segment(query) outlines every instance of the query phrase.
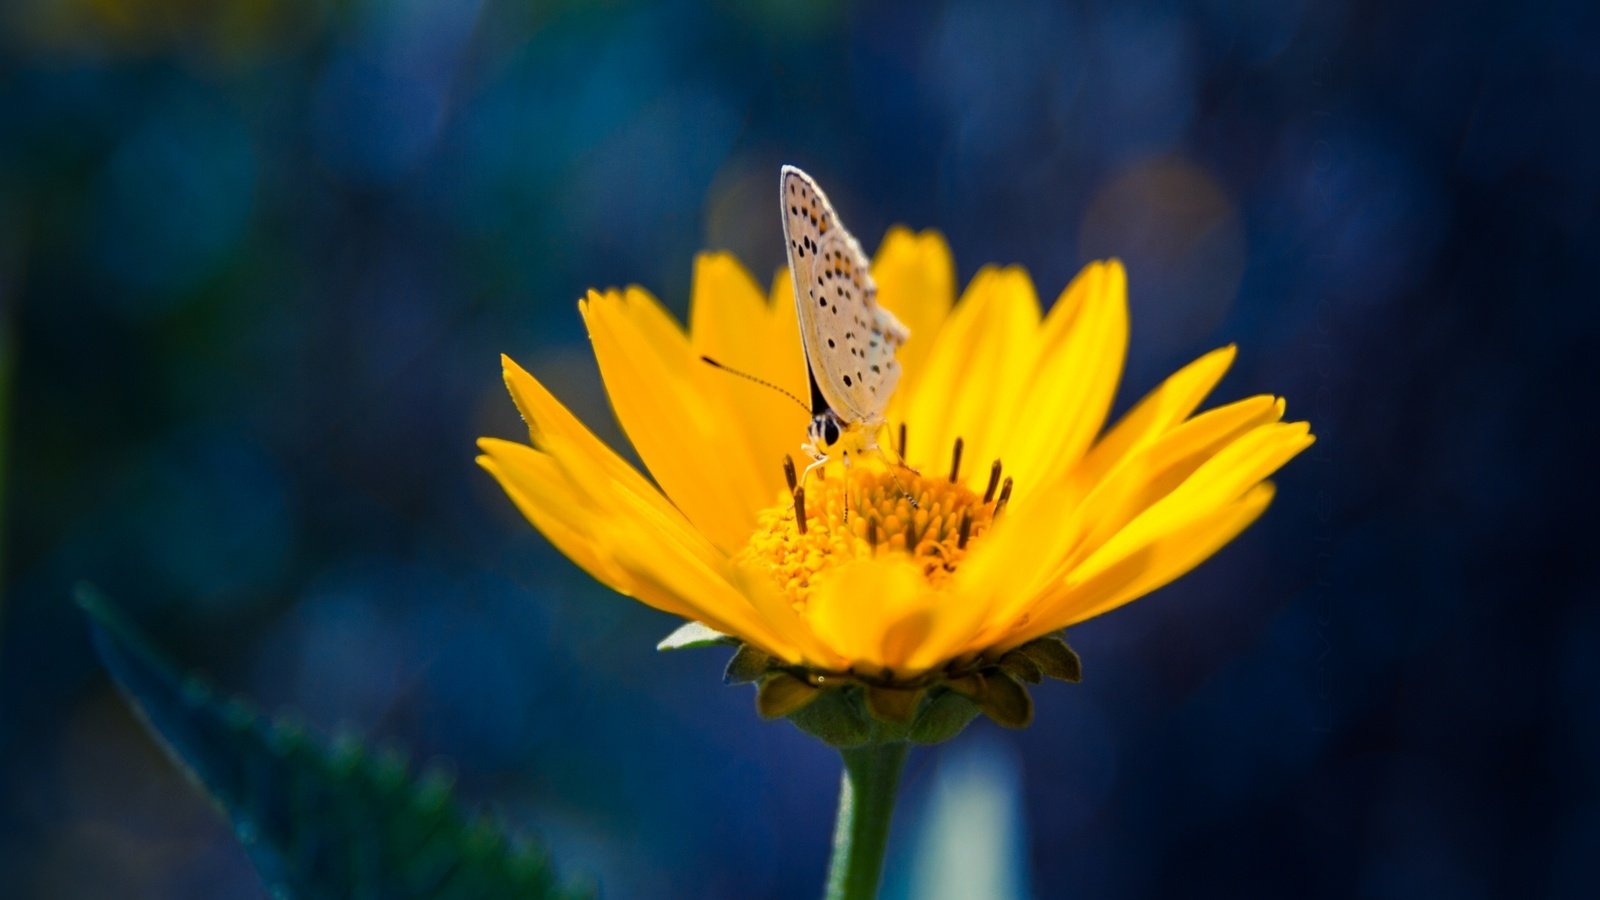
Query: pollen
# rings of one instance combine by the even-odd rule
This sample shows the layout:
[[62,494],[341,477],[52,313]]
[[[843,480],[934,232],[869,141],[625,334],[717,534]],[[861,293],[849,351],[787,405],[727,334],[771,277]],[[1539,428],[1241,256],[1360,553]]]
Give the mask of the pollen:
[[[992,525],[1003,504],[987,498],[940,474],[927,476],[905,466],[864,461],[847,468],[832,463],[777,504],[759,512],[757,528],[738,558],[769,572],[799,610],[805,609],[813,582],[831,568],[860,559],[905,555],[918,565],[931,588],[937,589],[947,581]],[[793,472],[793,461],[786,460],[785,472]]]

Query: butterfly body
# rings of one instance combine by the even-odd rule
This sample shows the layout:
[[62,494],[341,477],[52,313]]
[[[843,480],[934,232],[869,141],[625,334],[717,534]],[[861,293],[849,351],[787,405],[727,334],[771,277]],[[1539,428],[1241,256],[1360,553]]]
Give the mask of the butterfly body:
[[780,190],[787,254],[810,383],[812,419],[804,448],[813,459],[812,469],[839,454],[848,465],[851,454],[877,449],[875,435],[901,373],[894,354],[910,333],[889,311],[878,305],[869,263],[858,242],[842,224],[823,191],[804,171],[787,165],[781,171]]

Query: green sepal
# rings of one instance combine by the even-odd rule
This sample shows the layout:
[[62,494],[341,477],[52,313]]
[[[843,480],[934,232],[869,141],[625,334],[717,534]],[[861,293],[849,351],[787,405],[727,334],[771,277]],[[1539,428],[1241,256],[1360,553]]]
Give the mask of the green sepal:
[[1022,654],[1035,663],[1045,676],[1077,684],[1082,681],[1082,664],[1080,658],[1060,636],[1048,636],[1033,640],[1017,648],[1012,652]]
[[925,693],[923,689],[902,689],[867,685],[864,689],[866,709],[875,718],[884,723],[904,725],[911,722]]
[[666,651],[726,644],[738,643],[737,639],[698,622],[690,621],[681,626],[657,644],[657,651]]
[[1017,650],[1013,650],[1003,655],[999,662],[1000,668],[1015,677],[1029,684],[1039,684],[1043,678],[1043,672],[1040,666],[1025,654]]
[[941,691],[926,704],[911,726],[908,736],[911,741],[920,744],[935,744],[951,739],[961,732],[981,711],[972,700],[954,691]]
[[763,675],[757,690],[756,703],[758,714],[764,719],[774,719],[788,716],[817,699],[822,690],[801,679],[780,670]]
[[789,719],[796,727],[834,747],[843,749],[860,746],[869,742],[873,736],[873,727],[852,697],[857,692],[848,688],[822,690],[813,701],[790,715]]
[[999,725],[1010,728],[1024,728],[1032,721],[1033,703],[1027,689],[1018,681],[1003,671],[996,671],[985,679],[985,689],[978,702],[983,712]]
[[729,661],[724,673],[724,683],[730,685],[748,683],[757,680],[769,667],[772,660],[769,655],[749,644],[742,644]]
[[296,719],[270,719],[246,701],[224,698],[201,678],[183,673],[154,648],[113,606],[88,588],[79,589],[78,601],[88,615],[94,646],[128,703],[154,736],[230,818],[238,838],[274,897],[483,897],[534,898],[594,896],[558,887],[550,862],[537,848],[509,841],[500,824],[466,815],[453,797],[452,777],[442,769],[416,776],[399,748],[372,750],[348,735],[329,744],[314,738]]
[[980,700],[985,691],[985,675],[980,672],[973,672],[958,678],[947,679],[945,686],[955,692],[975,701]]

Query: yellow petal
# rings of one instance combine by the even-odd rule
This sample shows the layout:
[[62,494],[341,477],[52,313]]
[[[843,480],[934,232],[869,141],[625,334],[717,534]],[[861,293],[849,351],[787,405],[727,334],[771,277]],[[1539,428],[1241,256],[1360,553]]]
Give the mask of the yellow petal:
[[557,439],[549,452],[498,439],[486,438],[479,440],[480,449],[528,500],[547,505],[556,519],[584,538],[596,552],[608,556],[616,539],[613,526],[616,522],[637,523],[649,530],[652,543],[671,549],[671,557],[700,568],[715,568],[724,557],[674,508],[653,502],[654,487],[642,495],[624,483],[607,477],[595,461],[575,451],[575,445]]
[[1075,474],[1061,502],[1072,504],[1090,524],[1082,540],[1082,553],[1063,560],[1061,565],[1069,567],[1191,476],[1199,467],[1231,443],[1259,427],[1280,421],[1283,411],[1281,400],[1262,394],[1213,409],[1181,423],[1123,458],[1085,495],[1078,493],[1084,486]]
[[[704,534],[687,521],[681,512],[669,504],[664,507],[651,495],[660,493],[652,489],[644,495],[632,490],[625,483],[609,478],[588,458],[574,451],[574,446],[554,438],[549,449],[550,456],[560,467],[578,501],[606,520],[621,519],[649,530],[650,540],[670,548],[674,557],[681,556],[702,567],[716,569],[721,566],[726,557]],[[616,537],[611,534],[602,534],[597,538],[609,545]]]
[[816,635],[839,654],[874,673],[886,667],[902,674],[906,653],[916,648],[916,642],[906,640],[906,620],[918,614],[927,617],[927,602],[933,594],[919,567],[899,555],[877,559],[859,559],[830,569],[816,579],[804,613]]
[[729,565],[675,512],[663,517],[616,481],[609,481],[568,443],[549,454],[512,442],[484,438],[480,463],[497,478],[527,517],[564,553],[608,586],[657,608],[741,637],[774,654],[790,659],[799,656],[795,644],[767,622],[732,584]]
[[[489,441],[475,461],[496,479],[522,513],[557,549],[607,587],[626,595],[632,592],[632,580],[609,556],[601,552],[588,537],[594,528],[579,518],[582,514],[571,501],[570,494],[562,488],[558,467],[542,453],[510,463],[495,457],[496,445],[510,443]],[[661,609],[685,616],[688,610],[669,598]]]
[[1074,568],[1072,579],[1087,578],[1135,550],[1169,534],[1185,528],[1242,496],[1313,442],[1306,423],[1272,423],[1255,429],[1222,449],[1196,469],[1181,485],[1146,509],[1097,549],[1079,566]]
[[[781,461],[785,455],[798,455],[809,419],[804,399],[807,391],[803,352],[792,324],[787,330],[796,336],[788,340],[783,318],[771,310],[766,296],[744,268],[730,254],[702,254],[696,261],[690,315],[690,341],[696,358],[702,355],[775,386],[771,388],[701,363],[692,381],[702,395],[720,397],[722,406],[730,411],[725,426],[730,434],[740,437],[747,449],[743,453],[755,463],[755,493],[743,500],[753,510],[770,504],[784,483]],[[788,319],[791,324],[795,318],[791,308]]]
[[991,618],[995,610],[1009,595],[1011,579],[1005,575],[984,582],[968,579],[958,579],[946,584],[939,597],[940,603],[932,612],[932,620],[919,645],[912,650],[905,666],[912,671],[924,671],[941,666],[972,649],[982,624]]
[[962,437],[965,448],[962,480],[970,484],[986,478],[989,462],[1005,453],[1005,442],[1023,400],[1024,385],[1036,355],[1039,308],[1031,282],[1019,267],[987,268],[979,272],[941,331],[931,350],[923,377],[908,387],[903,407],[910,426],[908,460],[915,468],[939,471],[950,465],[954,439]]
[[605,476],[622,484],[630,491],[654,505],[663,512],[676,512],[662,494],[631,465],[615,453],[590,431],[535,378],[503,354],[501,358],[505,381],[515,403],[529,427],[531,438],[535,445],[542,445],[551,440],[565,441],[573,445],[575,454],[591,461]]
[[730,579],[767,623],[790,643],[794,649],[786,653],[774,653],[787,661],[810,666],[827,671],[840,671],[847,667],[850,661],[816,635],[809,620],[796,610],[791,599],[778,588],[767,571],[751,565],[734,563],[730,575]]
[[1067,487],[1058,485],[1041,488],[1045,495],[1014,510],[1008,509],[977,544],[956,573],[955,591],[963,597],[961,615],[951,617],[950,628],[959,628],[960,634],[949,636],[960,648],[981,649],[1014,627],[1015,621],[1052,582],[1059,560],[1067,556],[1090,525],[1083,513],[1066,502]]
[[691,617],[723,632],[738,636],[770,654],[786,660],[803,660],[794,630],[775,627],[773,620],[753,604],[750,596],[735,585],[735,571],[725,560],[714,566],[699,566],[672,555],[672,548],[651,540],[650,530],[633,521],[616,528],[616,540],[611,549],[621,564],[628,566],[640,583],[681,599],[696,611]]
[[1079,461],[1103,426],[1122,373],[1128,338],[1126,275],[1119,260],[1088,265],[1061,294],[1043,323],[1037,367],[1025,386],[1026,398],[1017,412],[1024,420],[1015,431],[1015,437],[1005,449],[1005,464],[1022,485],[1034,486],[1065,472]]
[[656,608],[686,618],[698,618],[701,613],[676,595],[647,589],[612,553],[615,531],[610,520],[569,482],[557,463],[550,456],[523,445],[492,439],[483,439],[479,463],[494,476],[525,516],[564,554],[604,584],[622,594],[636,598]]
[[921,377],[927,357],[954,301],[954,263],[948,246],[942,235],[934,231],[916,233],[896,225],[887,232],[872,263],[872,274],[878,289],[877,300],[909,328],[910,337],[896,354],[903,372],[902,385],[909,385]]
[[767,314],[767,299],[751,276],[731,255],[724,253],[702,253],[695,259],[689,318],[691,340],[696,350],[742,369],[765,362],[771,349],[759,347],[758,340],[764,331]]
[[1082,622],[1154,591],[1193,569],[1234,539],[1263,513],[1274,495],[1274,486],[1268,481],[1255,486],[1241,498],[1198,519],[1144,547],[1085,582],[1065,585],[1058,594],[1040,606],[1036,619],[1002,642],[1006,649],[1040,636]]
[[[1274,398],[1261,396],[1220,407],[1190,420],[1124,460],[1096,485],[1083,486],[1074,479],[1042,488],[1033,502],[1008,509],[1005,517],[966,561],[959,576],[967,591],[987,598],[988,614],[974,629],[977,643],[996,640],[1080,565],[1136,517],[1190,478],[1201,465],[1254,429],[1276,421],[1282,408]],[[1004,587],[996,593],[991,589],[996,583]]]
[[1167,378],[1162,384],[1143,398],[1096,443],[1074,472],[1073,476],[1091,484],[1098,481],[1111,467],[1130,453],[1145,445],[1190,415],[1213,389],[1231,365],[1236,355],[1236,346],[1229,345],[1206,354]]
[[592,292],[581,306],[608,394],[622,428],[657,482],[682,512],[726,554],[743,545],[754,527],[756,509],[748,499],[760,493],[760,479],[742,441],[728,442],[730,413],[718,397],[700,394],[688,374],[691,366],[704,366],[692,352],[683,331],[663,324],[664,310],[645,292],[631,288],[625,296]]

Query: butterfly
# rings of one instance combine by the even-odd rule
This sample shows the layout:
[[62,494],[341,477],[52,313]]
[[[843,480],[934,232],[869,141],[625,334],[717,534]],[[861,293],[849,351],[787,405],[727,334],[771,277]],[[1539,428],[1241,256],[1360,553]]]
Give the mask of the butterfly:
[[780,192],[783,227],[801,337],[809,374],[811,419],[803,449],[814,459],[807,472],[826,463],[836,451],[848,466],[850,453],[877,449],[875,435],[902,372],[894,353],[909,337],[909,330],[889,311],[878,305],[869,261],[814,179],[797,167],[785,165],[780,172]]

